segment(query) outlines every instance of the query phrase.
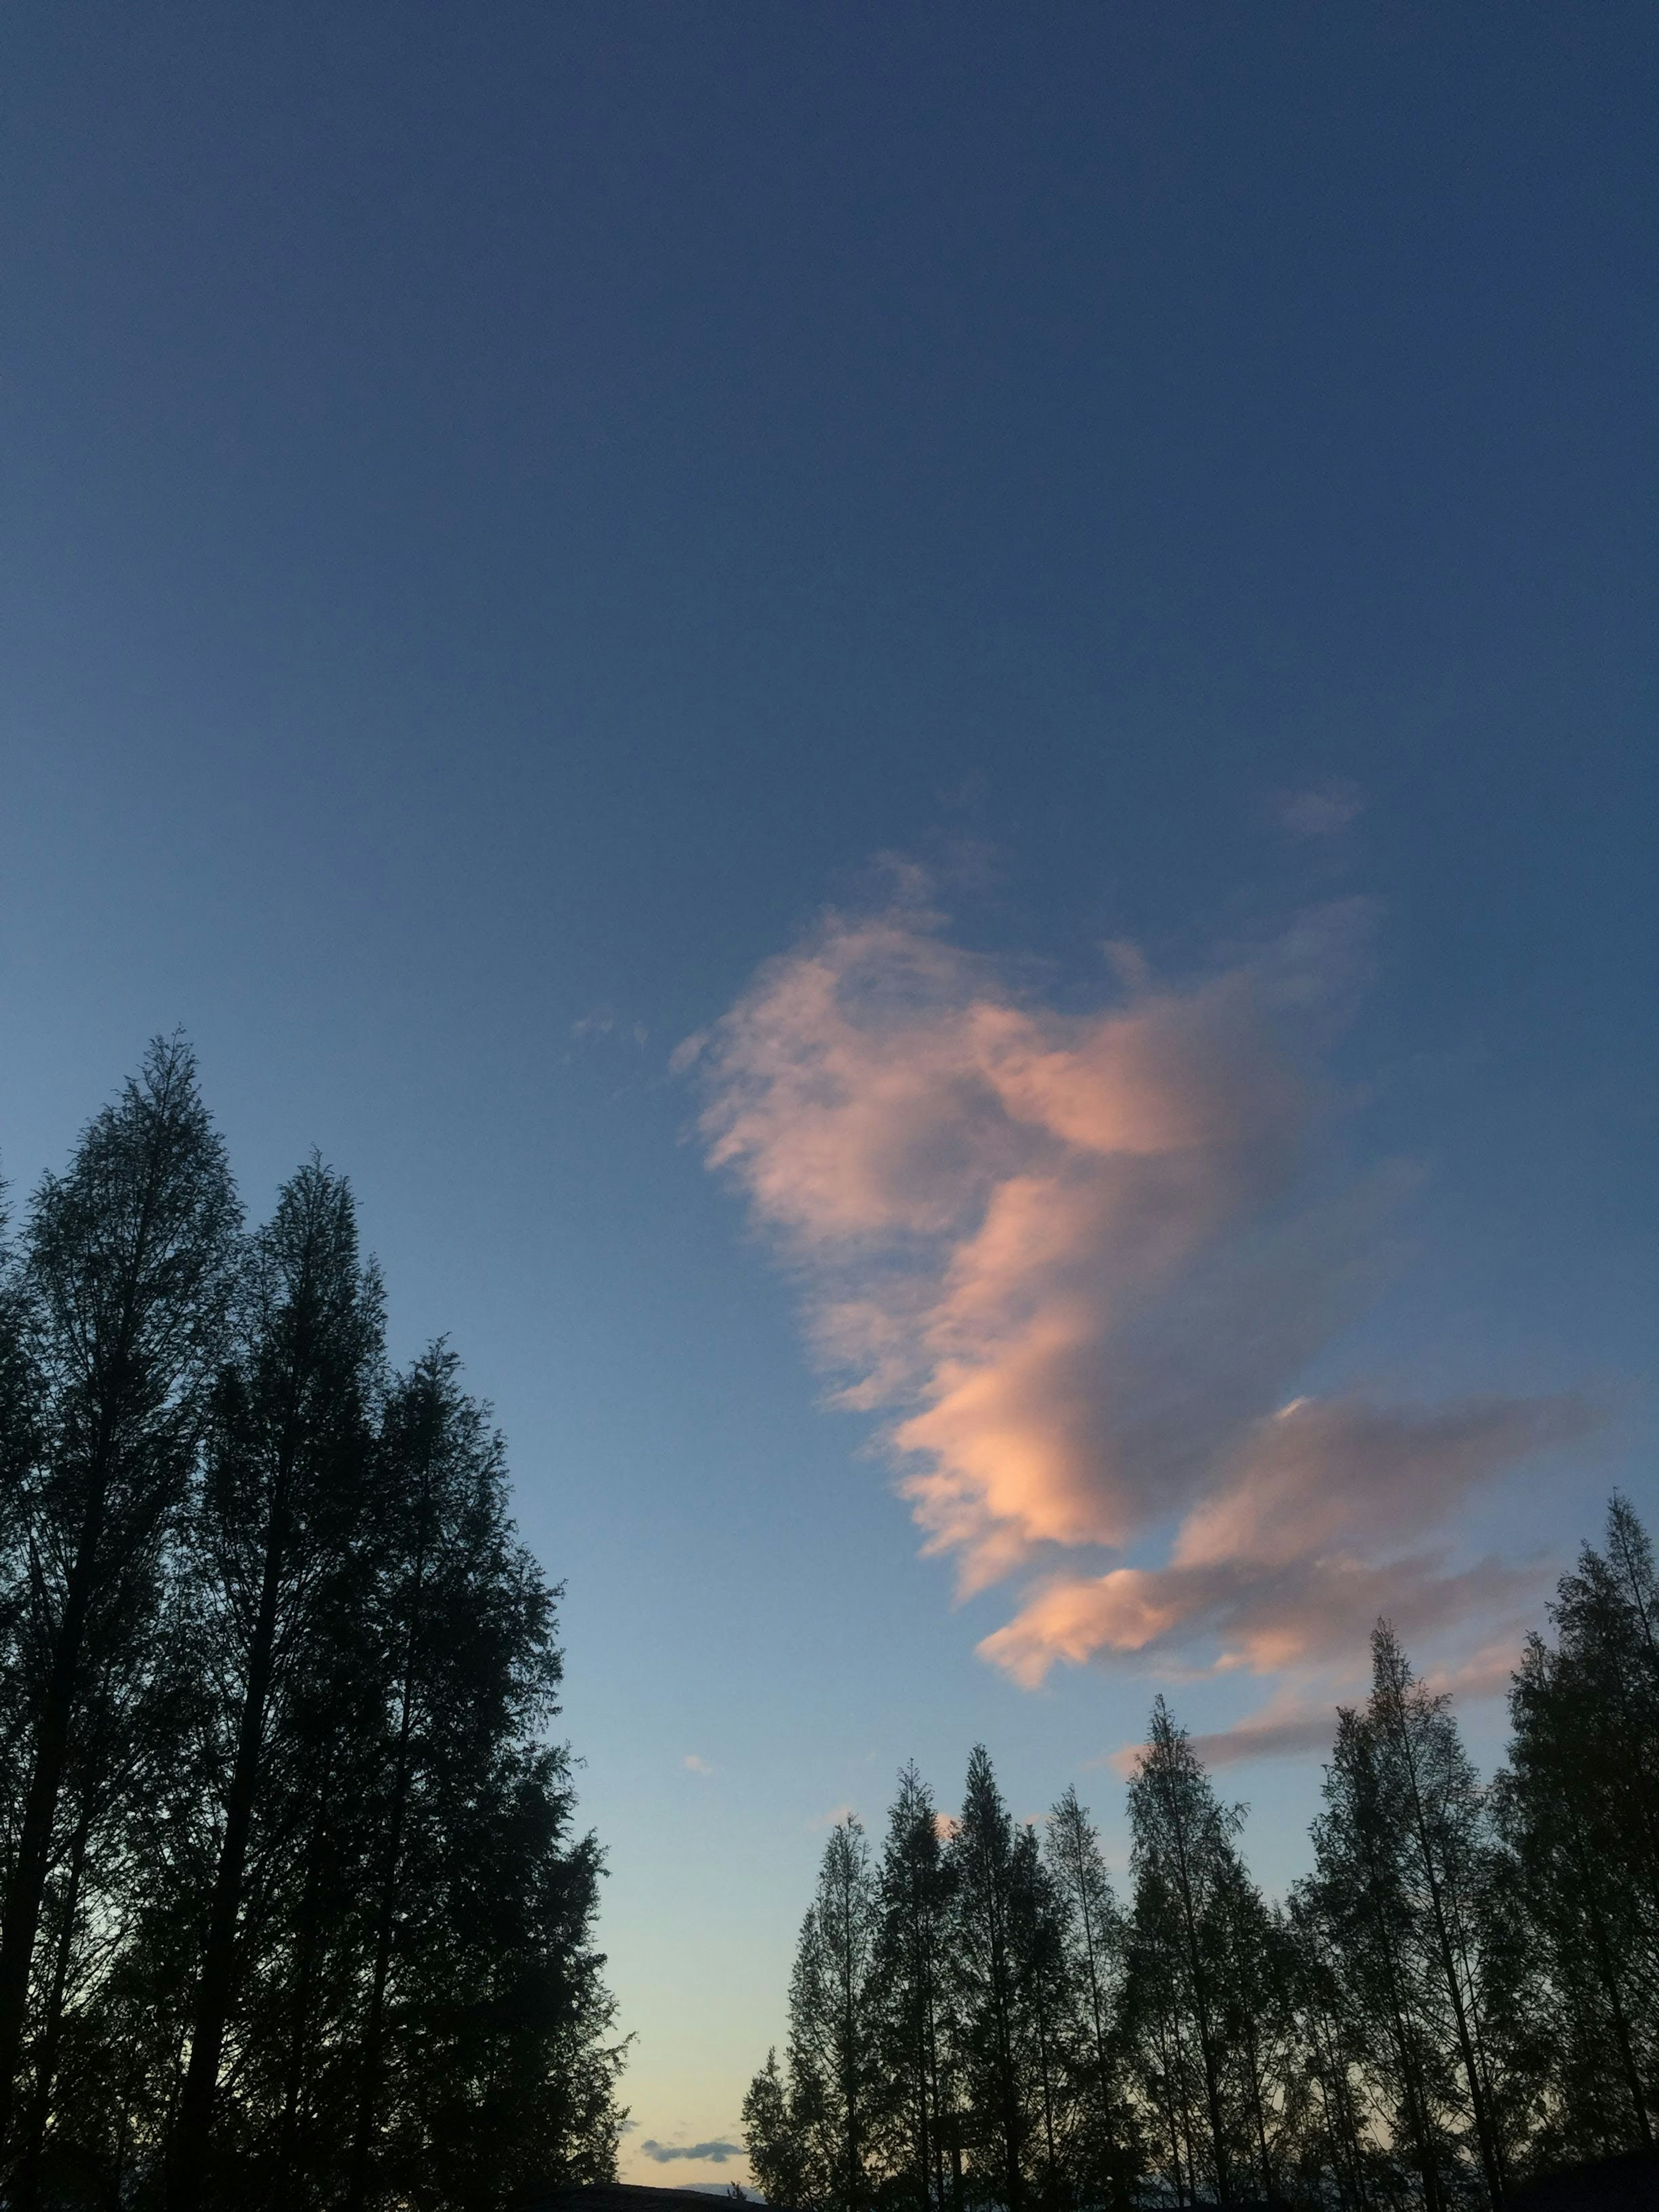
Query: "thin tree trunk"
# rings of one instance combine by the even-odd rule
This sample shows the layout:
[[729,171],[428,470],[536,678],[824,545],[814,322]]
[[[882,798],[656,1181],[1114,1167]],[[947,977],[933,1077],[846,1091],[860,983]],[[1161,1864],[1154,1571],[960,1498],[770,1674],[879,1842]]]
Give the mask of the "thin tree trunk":
[[63,1917],[56,1947],[52,1982],[42,2033],[33,2106],[17,2197],[20,2212],[32,2212],[39,2198],[40,2171],[51,2108],[64,2000],[78,1911],[80,1889],[93,1814],[93,1793],[89,1788],[83,1794],[81,1812],[72,1840]]
[[82,1654],[91,1602],[94,1561],[105,1518],[101,1484],[88,1504],[53,1653],[19,1841],[0,1927],[0,2144],[9,2137],[27,2008],[30,1978],[50,1861],[52,1836],[66,1767]]
[[1230,2169],[1225,2153],[1218,2071],[1210,2027],[1205,1978],[1202,1970],[1186,1849],[1184,1825],[1170,1794],[1183,1916],[1194,1997],[1194,2013],[1205,2075],[1206,2100],[1212,2134],[1218,2195],[1224,2205],[1232,2196]]
[[1446,1918],[1442,1891],[1419,1784],[1417,1763],[1402,1713],[1401,1726],[1401,1745],[1411,1787],[1413,1824],[1419,1857],[1428,1887],[1440,1966],[1452,2007],[1461,2060],[1468,2085],[1482,2166],[1493,2205],[1501,2203],[1504,2193],[1502,2166],[1486,2103],[1484,2077],[1475,2056]]
[[396,1897],[411,1774],[410,1748],[423,1608],[430,1505],[429,1453],[423,1469],[419,1527],[405,1648],[393,1793],[384,1874],[377,1914],[376,1944],[370,1999],[364,2033],[359,2098],[347,2199],[348,2212],[361,2212],[366,2199],[383,2047],[385,2000],[392,1949]]
[[239,1738],[199,1983],[189,2063],[181,2098],[168,2202],[169,2212],[194,2212],[202,2198],[221,2063],[234,1990],[234,1950],[254,1806],[258,1785],[265,1710],[272,1677],[285,1518],[280,1486],[268,1531],[259,1604],[239,1730]]
[[300,2116],[308,2060],[307,2041],[317,1958],[320,1942],[320,1893],[328,1794],[331,1781],[331,1760],[325,1749],[312,1830],[300,1919],[300,1943],[280,2136],[279,2161],[291,2202],[301,2202]]

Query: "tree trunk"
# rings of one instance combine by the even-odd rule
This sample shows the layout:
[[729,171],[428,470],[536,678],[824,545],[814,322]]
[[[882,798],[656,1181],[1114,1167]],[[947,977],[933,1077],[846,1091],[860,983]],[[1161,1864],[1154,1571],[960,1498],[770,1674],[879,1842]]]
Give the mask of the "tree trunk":
[[259,1605],[240,1724],[238,1744],[201,1972],[190,2057],[180,2103],[168,2202],[169,2212],[195,2212],[202,2199],[220,2069],[234,1990],[234,1950],[254,1806],[258,1785],[264,1717],[272,1674],[283,1549],[283,1508],[278,1496],[267,1539]]
[[430,1506],[429,1455],[423,1469],[419,1524],[405,1650],[393,1792],[382,1887],[377,1916],[376,1944],[370,2002],[364,2034],[358,2107],[347,2197],[348,2212],[361,2212],[366,2198],[383,2046],[385,1996],[389,1974],[394,1929],[396,1894],[411,1775],[410,1752],[421,1645]]
[[52,1665],[43,1703],[28,1793],[0,1930],[0,2145],[9,2138],[27,2014],[31,1972],[51,1855],[51,1842],[67,1762],[82,1653],[91,1602],[94,1562],[104,1518],[101,1486],[88,1505],[53,1652]]
[[79,1903],[79,1893],[92,1820],[94,1796],[89,1788],[85,1792],[72,1843],[63,1917],[55,1953],[52,1978],[42,2033],[33,2114],[20,2179],[17,2202],[20,2212],[32,2212],[39,2198],[40,2172],[51,2106],[63,2012]]

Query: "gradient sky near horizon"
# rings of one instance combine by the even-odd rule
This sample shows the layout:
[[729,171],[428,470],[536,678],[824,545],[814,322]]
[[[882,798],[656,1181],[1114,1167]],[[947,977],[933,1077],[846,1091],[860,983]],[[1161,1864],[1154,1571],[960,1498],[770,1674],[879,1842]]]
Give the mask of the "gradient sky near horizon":
[[1655,670],[1655,12],[1644,6],[561,4],[117,8],[18,5],[1,27],[6,679],[0,839],[0,1158],[25,1190],[161,1030],[185,1025],[254,1212],[312,1145],[353,1177],[402,1357],[447,1330],[507,1431],[524,1531],[567,1590],[568,1724],[611,1867],[602,1932],[633,2055],[624,2176],[726,2183],[745,2081],[781,2032],[789,1953],[827,1825],[845,1807],[878,1827],[896,1766],[914,1755],[948,1805],[981,1739],[1023,1816],[1076,1780],[1121,1858],[1121,1764],[1160,1686],[1253,1808],[1246,1840],[1272,1887],[1297,1870],[1330,1701],[1353,1688],[1379,1608],[1449,1682],[1490,1764],[1514,1640],[1617,1482],[1654,1516]]

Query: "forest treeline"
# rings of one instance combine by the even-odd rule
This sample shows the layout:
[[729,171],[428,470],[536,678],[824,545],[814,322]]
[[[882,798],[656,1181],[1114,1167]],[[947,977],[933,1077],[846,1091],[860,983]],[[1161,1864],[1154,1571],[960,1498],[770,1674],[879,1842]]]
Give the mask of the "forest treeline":
[[1097,2205],[1269,2203],[1349,2212],[1440,2212],[1495,2203],[1540,2171],[1654,2142],[1659,2085],[1659,1593],[1648,1535],[1626,1501],[1613,1500],[1601,1548],[1586,1546],[1512,1679],[1508,1764],[1484,1786],[1464,1750],[1449,1699],[1418,1680],[1389,1624],[1377,1624],[1369,1700],[1337,1714],[1309,1871],[1280,1905],[1263,1899],[1240,1849],[1244,1808],[1224,1802],[1161,1698],[1128,1784],[1128,1894],[1115,1893],[1091,1817],[1069,1789],[1041,1826],[1012,1820],[983,1748],[972,1753],[961,1811],[946,1819],[914,1767],[904,1770],[878,1851],[851,1817],[832,1830],[793,1969],[784,2063],[771,2054],[744,2105],[754,2177],[769,2199],[814,2212],[1072,2212]]
[[550,1735],[561,1675],[554,1589],[514,1533],[501,1441],[441,1343],[399,1373],[387,1364],[380,1277],[361,1255],[349,1187],[314,1159],[294,1175],[264,1225],[248,1231],[185,1045],[163,1041],[12,1226],[0,1267],[0,2143],[9,2209],[490,2207],[529,2179],[604,2179],[614,2171],[619,2057],[592,1935],[600,1855],[574,1828],[569,1754]]

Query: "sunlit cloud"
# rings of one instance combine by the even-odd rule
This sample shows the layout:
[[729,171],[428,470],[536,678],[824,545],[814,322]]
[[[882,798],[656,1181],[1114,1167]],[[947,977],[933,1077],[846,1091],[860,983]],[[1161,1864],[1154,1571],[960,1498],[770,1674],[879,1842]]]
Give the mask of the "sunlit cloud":
[[682,1759],[683,1770],[704,1777],[711,1776],[716,1771],[713,1763],[696,1753],[687,1753]]
[[1467,1498],[1525,1457],[1583,1433],[1589,1415],[1573,1401],[1481,1397],[1421,1407],[1301,1388],[1309,1369],[1387,1279],[1395,1260],[1389,1221],[1414,1177],[1399,1164],[1360,1173],[1340,1165],[1341,1101],[1322,1068],[1368,971],[1373,913],[1359,900],[1330,905],[1185,981],[1159,982],[1133,946],[1106,947],[1115,981],[1109,1003],[1085,1014],[1047,1006],[989,961],[952,943],[916,878],[882,912],[830,915],[806,943],[763,968],[734,1009],[681,1054],[706,1087],[701,1126],[711,1165],[733,1175],[802,1286],[806,1322],[838,1404],[886,1415],[884,1437],[928,1552],[951,1558],[963,1595],[1019,1577],[1018,1608],[980,1649],[1017,1681],[1035,1687],[1054,1665],[1107,1658],[1279,1675],[1334,1663],[1387,1611],[1407,1635],[1497,1632],[1532,1584],[1531,1572],[1491,1559],[1455,1565],[1449,1525]]

